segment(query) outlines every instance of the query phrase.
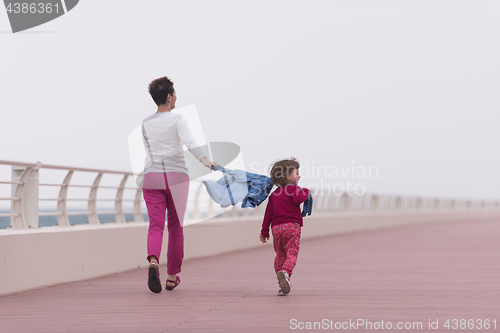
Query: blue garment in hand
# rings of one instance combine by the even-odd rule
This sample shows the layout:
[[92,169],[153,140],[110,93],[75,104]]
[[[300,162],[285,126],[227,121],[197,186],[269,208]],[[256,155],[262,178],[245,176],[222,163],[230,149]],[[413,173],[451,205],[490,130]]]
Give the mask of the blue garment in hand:
[[248,193],[244,199],[242,203],[242,208],[250,207],[254,208],[260,205],[267,198],[271,191],[274,185],[272,181],[269,177],[262,175],[247,172],[246,175],[247,175]]
[[309,194],[308,199],[304,202],[303,207],[302,213],[302,217],[304,217],[308,215],[310,216],[312,213],[313,200],[311,194]]
[[224,208],[242,202],[242,208],[259,206],[268,196],[273,186],[271,179],[266,176],[251,173],[241,170],[231,170],[218,166],[214,166],[213,169],[224,173],[223,177],[216,181],[203,181],[209,195],[214,201],[218,203]]

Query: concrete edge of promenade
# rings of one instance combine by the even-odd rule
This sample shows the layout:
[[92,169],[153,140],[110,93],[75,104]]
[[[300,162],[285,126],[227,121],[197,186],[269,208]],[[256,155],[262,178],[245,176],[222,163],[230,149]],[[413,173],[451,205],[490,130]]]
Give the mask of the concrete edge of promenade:
[[[119,223],[62,227],[57,226],[32,229],[14,229],[0,230],[0,295],[4,295],[57,284],[89,279],[147,266],[146,246],[148,223],[141,222]],[[477,216],[500,216],[500,209],[482,208],[456,209],[438,209],[359,211],[316,213],[303,219],[302,239],[330,236],[338,234],[424,223],[451,222]],[[259,242],[262,216],[233,218],[229,217],[209,219],[203,222],[186,226],[184,230],[185,236],[185,260],[252,248],[262,246],[272,246],[272,241],[264,245]],[[166,262],[166,252],[167,232],[165,232],[163,256],[159,261]]]

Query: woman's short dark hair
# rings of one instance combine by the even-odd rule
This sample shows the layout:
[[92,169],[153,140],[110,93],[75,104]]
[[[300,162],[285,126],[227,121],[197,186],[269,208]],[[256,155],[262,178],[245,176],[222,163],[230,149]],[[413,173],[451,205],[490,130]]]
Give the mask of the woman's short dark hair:
[[299,169],[300,166],[297,160],[293,156],[289,159],[281,160],[276,162],[271,166],[270,177],[273,183],[278,186],[284,186],[289,183],[288,178],[291,172],[295,169]]
[[173,83],[170,79],[165,76],[154,80],[149,84],[149,92],[152,97],[154,101],[158,106],[166,103],[167,96],[170,94],[172,97],[174,92]]

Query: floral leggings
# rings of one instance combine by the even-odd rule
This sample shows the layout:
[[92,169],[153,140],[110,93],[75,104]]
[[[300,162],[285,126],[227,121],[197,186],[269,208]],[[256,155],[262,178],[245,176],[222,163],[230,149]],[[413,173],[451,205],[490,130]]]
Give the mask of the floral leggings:
[[300,245],[301,227],[295,223],[285,223],[272,227],[273,242],[276,255],[274,263],[275,272],[277,273],[282,270],[286,271],[290,277],[296,264]]

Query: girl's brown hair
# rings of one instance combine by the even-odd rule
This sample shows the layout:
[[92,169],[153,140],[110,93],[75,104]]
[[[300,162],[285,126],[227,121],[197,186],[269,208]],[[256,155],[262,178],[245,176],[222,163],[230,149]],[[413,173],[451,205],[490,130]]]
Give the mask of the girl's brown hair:
[[300,166],[297,160],[293,156],[289,159],[281,160],[276,162],[270,166],[271,170],[270,173],[270,177],[273,183],[278,186],[285,186],[288,182],[288,177],[294,169],[299,169]]

